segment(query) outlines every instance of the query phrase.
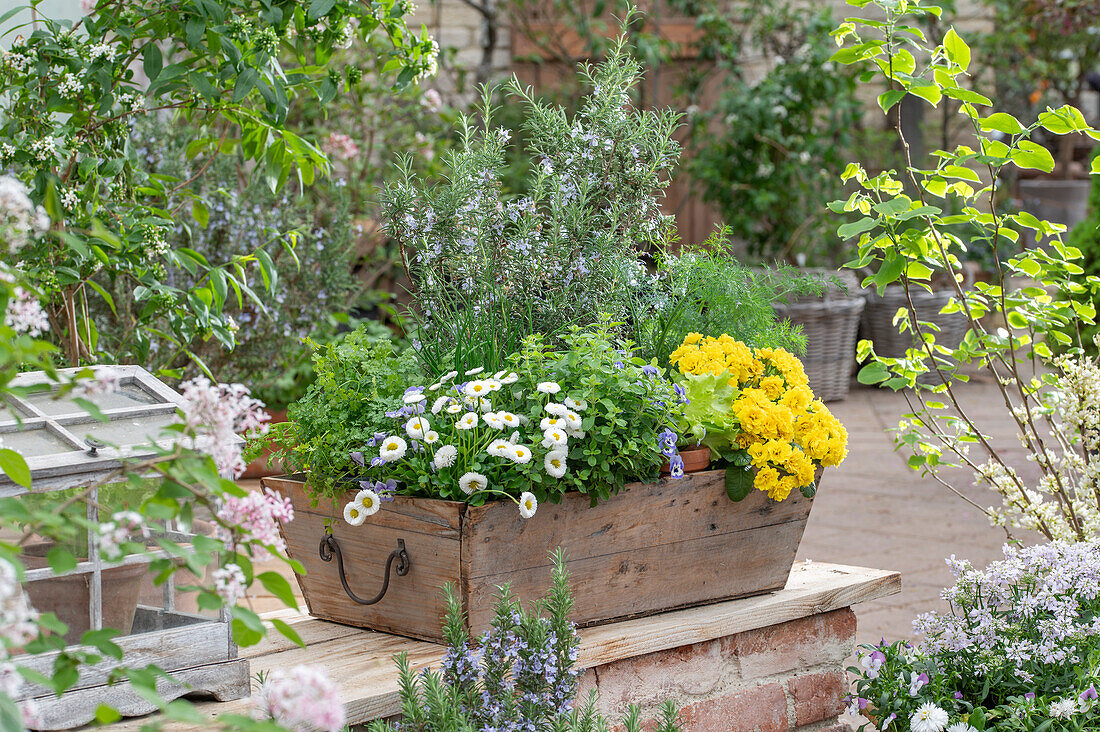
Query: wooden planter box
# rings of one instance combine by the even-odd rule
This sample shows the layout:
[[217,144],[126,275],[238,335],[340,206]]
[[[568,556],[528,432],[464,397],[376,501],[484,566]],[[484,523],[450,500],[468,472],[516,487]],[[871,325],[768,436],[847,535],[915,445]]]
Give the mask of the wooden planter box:
[[[576,604],[572,620],[585,626],[779,590],[785,586],[813,502],[796,491],[779,504],[755,489],[740,503],[731,502],[725,492],[723,470],[713,470],[647,484],[633,483],[611,499],[592,508],[585,494],[567,494],[560,504],[542,504],[534,518],[525,521],[512,502],[496,502],[476,508],[460,502],[398,496],[359,527],[350,527],[339,517],[352,492],[333,511],[328,503],[312,508],[304,491],[304,475],[263,479],[263,485],[287,496],[294,503],[295,520],[280,527],[290,555],[302,563],[308,573],[297,578],[310,613],[318,618],[433,641],[441,641],[442,585],[453,582],[467,610],[470,631],[477,636],[488,628],[497,587],[506,584],[525,603],[542,596],[550,584],[550,551],[559,546],[565,548]],[[406,576],[392,575],[386,596],[375,605],[355,604],[344,591],[335,561],[323,562],[318,550],[329,523],[340,546],[349,587],[362,598],[371,598],[382,588],[386,559],[402,539],[411,563]]]

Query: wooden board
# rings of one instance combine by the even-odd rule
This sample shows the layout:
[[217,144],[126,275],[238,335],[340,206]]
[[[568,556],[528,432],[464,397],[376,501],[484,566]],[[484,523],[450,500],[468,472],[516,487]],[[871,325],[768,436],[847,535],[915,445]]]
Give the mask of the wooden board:
[[[816,562],[795,564],[785,588],[774,593],[640,618],[581,630],[578,668],[589,668],[769,626],[850,606],[897,593],[902,586],[899,573]],[[430,666],[437,669],[445,651],[442,646],[329,623],[285,609],[265,616],[289,623],[307,642],[307,650],[279,640],[272,630],[261,645],[241,650],[256,672],[285,669],[301,663],[316,664],[339,683],[348,714],[348,723],[354,725],[398,714],[401,708],[393,654],[407,651],[413,670]],[[186,732],[214,729],[217,714],[249,714],[250,702],[245,699],[223,703],[202,703],[198,710],[210,720],[202,725],[165,724],[166,732]],[[135,732],[157,719],[123,721],[107,728],[111,732]]]
[[[680,480],[665,479],[653,484],[631,484],[616,496],[593,507],[585,494],[568,494],[560,504],[543,504],[534,518],[525,521],[511,502],[496,502],[478,507],[452,502],[399,496],[358,528],[337,520],[351,493],[334,509],[330,506],[309,507],[302,476],[263,480],[263,485],[282,492],[295,503],[296,519],[281,528],[291,556],[303,563],[308,573],[298,579],[310,613],[320,618],[440,642],[440,619],[444,611],[441,588],[448,581],[459,588],[472,634],[480,635],[489,625],[498,588],[506,584],[525,603],[541,597],[550,579],[550,552],[560,545],[566,553],[576,598],[575,622],[590,625],[774,591],[784,587],[813,502],[797,493],[778,504],[757,490],[737,504],[726,497],[723,470],[691,474]],[[349,587],[361,597],[372,597],[382,585],[385,559],[403,539],[412,565],[407,576],[392,576],[388,593],[377,605],[361,606],[349,599],[341,584],[335,562],[323,562],[317,553],[327,520],[342,548]]]

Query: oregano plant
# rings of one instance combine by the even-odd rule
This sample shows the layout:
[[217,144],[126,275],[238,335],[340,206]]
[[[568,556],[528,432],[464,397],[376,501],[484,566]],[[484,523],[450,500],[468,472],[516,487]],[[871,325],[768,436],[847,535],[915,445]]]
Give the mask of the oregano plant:
[[[912,334],[915,346],[899,359],[877,356],[872,342],[859,343],[859,356],[872,362],[860,372],[860,380],[902,391],[909,405],[897,433],[898,447],[909,451],[909,463],[987,513],[996,524],[1034,529],[1048,538],[1084,540],[1100,531],[1100,483],[1091,464],[1098,437],[1089,418],[1089,381],[1080,376],[1092,363],[1073,358],[1055,359],[1049,338],[1073,349],[1076,325],[1093,323],[1095,312],[1089,292],[1098,279],[1080,280],[1080,252],[1063,241],[1064,226],[998,207],[1003,179],[1012,168],[1052,171],[1055,162],[1048,150],[1031,139],[1041,132],[1057,135],[1082,133],[1100,141],[1100,135],[1072,105],[1046,109],[1036,120],[1022,121],[996,109],[993,101],[973,88],[970,48],[959,33],[951,28],[940,43],[930,43],[912,19],[941,10],[918,0],[848,0],[855,7],[877,6],[884,19],[848,18],[832,33],[840,48],[832,59],[862,68],[864,82],[884,85],[877,101],[896,132],[906,162],[902,168],[871,175],[861,163],[849,163],[842,178],[856,188],[847,199],[830,204],[831,210],[851,220],[838,227],[841,238],[858,243],[858,258],[848,266],[870,269],[864,285],[902,287],[910,300],[894,318],[899,330]],[[1006,413],[1041,477],[1030,484],[967,407],[958,390],[977,369],[995,382]],[[914,159],[901,118],[900,102],[911,95],[934,107],[947,99],[957,100],[969,134],[951,149],[936,150],[925,160]],[[914,316],[912,294],[930,288],[934,278],[950,282],[955,294],[942,311],[964,316],[969,329],[954,349],[938,342],[936,324]],[[968,244],[979,239],[993,251],[996,271],[990,281],[962,287]],[[986,509],[966,496],[945,469],[967,467],[977,481],[1001,494],[1002,506]],[[1024,228],[1036,232],[1043,246],[1022,250],[1016,245]]]

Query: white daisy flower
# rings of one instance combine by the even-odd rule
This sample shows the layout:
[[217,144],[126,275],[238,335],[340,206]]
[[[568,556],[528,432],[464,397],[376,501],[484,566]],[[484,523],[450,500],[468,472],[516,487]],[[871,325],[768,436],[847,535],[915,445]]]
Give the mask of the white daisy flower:
[[495,378],[491,379],[485,380],[486,385],[491,392],[497,392],[501,390],[503,385],[502,382]]
[[507,370],[503,369],[495,373],[492,378],[496,380],[501,380],[507,374]]
[[487,448],[487,453],[495,457],[506,457],[513,444],[503,439],[494,439]]
[[575,412],[571,411],[567,411],[563,417],[566,422],[568,428],[575,429],[580,429],[582,425],[581,417]]
[[436,449],[433,460],[433,464],[437,470],[453,466],[456,461],[458,452],[457,448],[452,445],[444,445]]
[[544,438],[542,444],[544,447],[551,448],[563,446],[567,444],[568,438],[567,434],[563,429],[555,428],[550,428],[544,431]]
[[548,475],[554,478],[560,478],[564,476],[567,470],[566,457],[565,451],[555,450],[548,453],[544,459],[544,467]]
[[564,417],[569,410],[565,405],[554,402],[550,402],[543,408],[547,413],[553,416],[560,417]]
[[443,375],[439,380],[441,384],[445,383],[449,381],[458,375],[458,372],[452,370]]
[[434,392],[439,390],[441,388],[442,384],[438,383],[434,383],[428,387],[428,391]]
[[584,411],[588,406],[587,402],[583,399],[566,398],[564,401],[564,405],[573,410],[579,412]]
[[380,450],[380,457],[387,462],[391,462],[403,458],[407,451],[407,444],[405,440],[398,436],[392,436],[385,439],[382,444]]
[[426,396],[420,392],[415,392],[407,394],[403,397],[403,402],[406,404],[415,404],[426,400]]
[[504,423],[496,413],[492,412],[489,412],[484,414],[482,418],[487,425],[495,429],[501,430],[505,427]]
[[1049,716],[1054,719],[1068,719],[1078,712],[1078,707],[1077,700],[1071,697],[1051,702],[1049,712]]
[[505,375],[501,377],[498,377],[502,384],[509,385],[518,382],[519,378],[518,374],[514,372],[510,372]]
[[467,396],[473,398],[480,398],[491,392],[490,391],[489,382],[482,380],[475,380],[467,383],[462,392]]
[[534,495],[528,491],[521,494],[519,501],[519,510],[521,515],[524,519],[528,519],[534,516],[537,510],[538,502]]
[[367,516],[362,506],[355,501],[352,501],[345,505],[343,512],[344,519],[350,526],[359,526],[363,524]]
[[948,727],[946,732],[978,732],[975,728],[968,724],[960,721]]
[[446,407],[445,411],[449,414],[458,414],[462,412],[464,408],[463,406],[457,403],[453,403]]
[[514,445],[518,443],[521,437],[520,432],[517,430],[513,431],[509,438],[509,444]]
[[501,411],[497,413],[497,417],[501,420],[505,427],[514,428],[520,426],[520,422],[517,416],[513,413]]
[[459,481],[460,488],[465,494],[470,495],[487,487],[487,477],[477,472],[470,471],[462,475]]
[[432,414],[437,414],[446,406],[453,401],[451,397],[447,396],[439,396],[434,402],[431,408]]
[[381,506],[381,502],[379,496],[375,491],[368,489],[364,489],[357,492],[353,503],[358,504],[365,516],[370,516],[377,512]]
[[440,438],[439,433],[433,430],[428,430],[424,435],[423,440],[426,444],[431,445],[439,442]]
[[479,422],[479,418],[477,414],[473,412],[468,412],[460,418],[456,424],[456,427],[461,430],[468,430],[477,427]]
[[551,382],[539,382],[536,386],[536,390],[541,393],[552,395],[558,393],[561,389],[560,385],[555,382]]
[[465,376],[474,376],[480,374],[485,371],[484,367],[479,367],[465,371]]
[[549,429],[560,428],[565,427],[565,423],[561,418],[555,417],[546,417],[541,420],[540,425],[540,429],[544,432]]
[[483,398],[479,400],[479,405],[480,409],[483,414],[492,411],[492,403],[487,399]]
[[910,725],[912,732],[943,732],[949,720],[949,713],[930,702],[926,702],[919,707],[910,719]]
[[422,417],[419,416],[409,419],[406,425],[406,431],[410,438],[418,440],[423,439],[425,434],[430,428],[429,421]]
[[532,455],[531,449],[521,444],[517,444],[512,446],[506,454],[512,461],[518,464],[525,464],[531,461]]
[[473,397],[468,395],[463,395],[461,398],[462,403],[469,408],[475,408],[480,407],[481,399],[477,397]]

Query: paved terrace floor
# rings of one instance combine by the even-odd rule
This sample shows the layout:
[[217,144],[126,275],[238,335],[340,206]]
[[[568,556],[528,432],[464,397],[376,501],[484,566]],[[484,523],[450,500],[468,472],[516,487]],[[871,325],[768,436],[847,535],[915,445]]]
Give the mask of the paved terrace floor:
[[[840,468],[826,471],[798,555],[800,561],[810,560],[896,570],[903,573],[902,593],[856,607],[859,623],[858,643],[911,637],[911,621],[917,613],[944,606],[938,595],[941,589],[952,580],[943,559],[953,553],[980,566],[1000,557],[1005,535],[1002,529],[990,526],[985,516],[932,480],[924,478],[907,467],[904,454],[894,452],[891,429],[907,409],[903,396],[887,391],[853,384],[848,400],[828,405],[849,430],[849,456]],[[977,377],[961,389],[962,401],[970,414],[1013,454],[1020,452],[995,384]],[[969,476],[959,474],[959,483],[981,505],[990,505],[995,497],[989,491],[968,487]],[[275,599],[260,594],[252,599],[254,609],[261,611],[280,607]]]

